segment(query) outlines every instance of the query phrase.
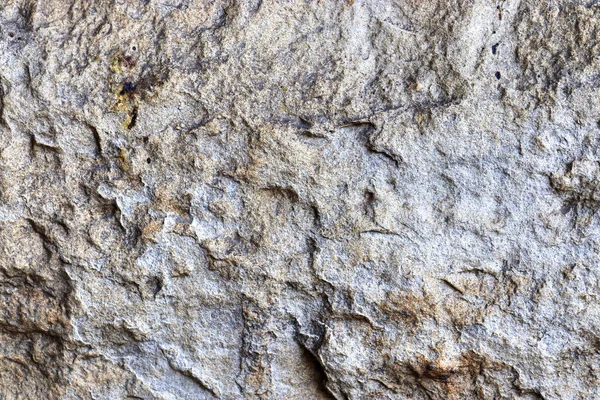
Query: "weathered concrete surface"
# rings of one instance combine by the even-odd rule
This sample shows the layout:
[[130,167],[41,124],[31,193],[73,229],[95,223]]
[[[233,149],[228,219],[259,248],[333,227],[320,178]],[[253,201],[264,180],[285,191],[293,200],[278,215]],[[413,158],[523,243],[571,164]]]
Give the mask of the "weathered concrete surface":
[[600,5],[597,1],[472,0],[276,1],[140,0],[2,0],[0,12],[0,399],[600,399],[600,308],[599,304],[600,184]]

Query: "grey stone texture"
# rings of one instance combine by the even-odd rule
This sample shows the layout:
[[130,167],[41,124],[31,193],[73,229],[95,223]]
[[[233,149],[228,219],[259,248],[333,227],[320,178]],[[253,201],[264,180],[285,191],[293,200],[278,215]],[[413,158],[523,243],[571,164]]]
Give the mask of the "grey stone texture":
[[594,399],[600,398],[600,39],[600,2],[589,0],[263,0],[1,0],[0,5],[0,399]]

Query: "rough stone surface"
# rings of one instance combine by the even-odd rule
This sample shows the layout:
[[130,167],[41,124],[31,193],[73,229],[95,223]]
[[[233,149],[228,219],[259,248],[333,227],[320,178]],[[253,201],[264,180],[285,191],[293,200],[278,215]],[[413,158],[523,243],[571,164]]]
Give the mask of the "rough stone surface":
[[0,9],[0,399],[600,399],[600,146],[600,2],[589,0],[375,0],[371,1],[311,0],[1,0]]

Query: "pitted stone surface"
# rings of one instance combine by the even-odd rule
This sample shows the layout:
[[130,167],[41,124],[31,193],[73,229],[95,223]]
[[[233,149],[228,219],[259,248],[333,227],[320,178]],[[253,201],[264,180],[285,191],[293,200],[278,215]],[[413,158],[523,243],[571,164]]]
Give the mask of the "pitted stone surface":
[[600,399],[600,216],[600,3],[589,0],[457,0],[291,1],[257,0],[3,0],[0,7],[0,399]]

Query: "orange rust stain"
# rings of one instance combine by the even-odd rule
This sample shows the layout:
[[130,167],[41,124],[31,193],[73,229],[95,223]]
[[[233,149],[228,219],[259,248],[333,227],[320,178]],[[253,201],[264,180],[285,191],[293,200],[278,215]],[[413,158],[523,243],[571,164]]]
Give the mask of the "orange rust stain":
[[408,325],[415,326],[423,319],[431,317],[433,313],[433,305],[428,302],[425,298],[414,296],[413,294],[406,292],[408,293],[389,293],[385,301],[378,306],[387,314],[393,317],[395,321],[402,322]]

